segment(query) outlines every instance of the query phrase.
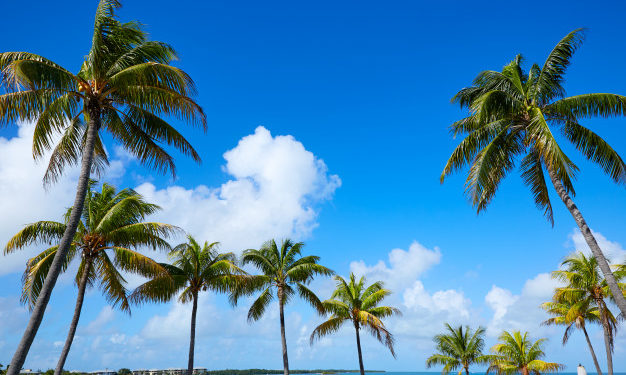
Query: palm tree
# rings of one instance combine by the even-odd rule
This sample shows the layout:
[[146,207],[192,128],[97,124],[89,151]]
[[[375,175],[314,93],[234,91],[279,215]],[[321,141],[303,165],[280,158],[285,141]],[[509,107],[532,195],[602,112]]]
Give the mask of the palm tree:
[[432,355],[427,359],[426,364],[427,368],[437,365],[443,365],[442,374],[446,375],[453,371],[459,369],[458,375],[461,375],[464,369],[466,374],[469,375],[469,366],[473,364],[484,364],[489,362],[489,356],[483,354],[485,329],[479,326],[474,332],[467,326],[459,326],[455,329],[446,322],[445,326],[448,332],[444,334],[436,335],[433,340],[435,342],[438,353]]
[[[492,200],[503,178],[515,167],[517,160],[523,156],[521,163],[521,176],[532,192],[536,205],[543,210],[546,217],[553,225],[553,213],[544,171],[548,174],[551,183],[575,220],[594,256],[598,259],[600,267],[613,293],[617,295],[619,291],[615,278],[604,255],[585,220],[572,199],[575,195],[573,183],[578,168],[560,147],[552,131],[558,131],[569,141],[589,160],[596,163],[617,183],[626,183],[626,164],[614,149],[596,133],[580,124],[579,119],[595,116],[606,117],[626,115],[626,96],[606,93],[596,93],[565,97],[564,75],[573,54],[583,41],[582,29],[577,29],[565,36],[553,49],[542,67],[534,64],[527,74],[521,67],[522,59],[521,54],[503,68],[502,72],[484,71],[477,76],[472,87],[462,89],[451,100],[470,110],[469,116],[452,124],[450,130],[453,135],[467,135],[451,155],[441,175],[441,183],[449,174],[469,164],[469,170],[466,182],[466,191],[478,212],[484,210]],[[622,313],[626,316],[626,299],[621,295],[615,298]]]
[[193,375],[196,319],[199,292],[209,290],[222,293],[228,293],[234,291],[235,287],[245,280],[245,272],[235,265],[236,258],[233,253],[219,253],[217,242],[200,244],[189,234],[186,243],[179,244],[169,254],[172,264],[159,264],[167,271],[138,287],[131,296],[132,301],[141,303],[146,301],[167,302],[180,292],[178,299],[181,303],[192,302],[190,341],[188,363],[188,375]]
[[261,291],[260,295],[253,303],[248,312],[248,322],[255,321],[262,317],[271,301],[276,297],[278,299],[284,372],[284,375],[289,375],[289,369],[285,328],[284,307],[297,292],[300,297],[310,304],[322,315],[325,311],[324,307],[319,299],[306,285],[317,275],[332,276],[333,271],[319,264],[319,256],[302,256],[301,253],[304,243],[300,242],[295,243],[289,239],[283,240],[279,249],[274,239],[268,241],[259,249],[248,249],[242,253],[242,265],[252,264],[263,273],[252,277],[247,282],[239,285],[237,290],[231,297],[231,302],[235,305],[241,296],[253,294],[254,292]]
[[601,323],[599,310],[596,306],[591,306],[590,301],[586,300],[575,302],[565,299],[564,300],[555,302],[547,302],[542,304],[542,308],[553,316],[542,323],[544,325],[562,325],[566,326],[562,342],[564,346],[567,342],[572,330],[575,328],[581,329],[584,333],[598,375],[603,375],[591,342],[586,329],[586,322]]
[[[86,196],[84,209],[68,253],[62,266],[64,272],[74,259],[78,258],[80,263],[76,277],[78,292],[74,313],[69,329],[68,335],[55,371],[55,375],[61,374],[74,337],[81,312],[86,288],[98,283],[108,301],[122,310],[131,313],[125,286],[125,280],[120,271],[133,272],[146,276],[157,274],[164,271],[156,262],[133,249],[142,246],[146,246],[156,249],[170,249],[164,238],[176,232],[177,228],[167,224],[142,221],[149,215],[160,209],[158,206],[145,202],[142,196],[129,188],[117,192],[114,187],[105,183],[99,193],[89,188]],[[59,242],[66,230],[72,209],[66,212],[65,222],[41,221],[27,225],[9,240],[4,251],[5,255],[34,244],[42,243],[52,246],[28,261],[23,280],[22,302],[33,308],[40,295],[47,276],[51,269],[53,260],[59,249]]]
[[[579,303],[585,303],[597,309],[600,321],[603,328],[608,371],[609,375],[613,374],[612,356],[614,335],[617,328],[617,321],[607,305],[605,299],[615,300],[612,291],[607,284],[607,280],[602,277],[597,259],[592,256],[587,256],[580,251],[565,258],[561,265],[563,269],[552,272],[553,277],[568,285],[556,289],[554,298],[556,301],[567,300]],[[626,289],[626,284],[621,282],[626,276],[623,270],[619,269],[614,272],[621,295]]]
[[378,306],[383,299],[392,293],[389,289],[384,289],[384,282],[378,281],[366,287],[366,280],[363,276],[357,281],[355,275],[351,273],[349,282],[339,276],[335,276],[336,288],[329,300],[323,302],[324,309],[332,314],[327,320],[315,328],[310,338],[311,344],[317,339],[337,331],[347,322],[351,322],[355,329],[359,363],[361,375],[365,373],[364,369],[359,332],[363,328],[367,329],[374,337],[389,348],[391,354],[395,357],[393,336],[387,329],[381,319],[400,313],[397,308],[386,306]]
[[[121,23],[116,17],[115,10],[121,6],[119,0],[101,0],[96,11],[91,47],[78,73],[74,74],[47,58],[28,52],[0,52],[0,84],[5,86],[6,94],[0,96],[0,125],[20,120],[36,122],[33,143],[34,158],[39,159],[52,149],[49,165],[44,178],[45,183],[54,182],[63,172],[67,166],[80,163],[80,171],[73,208],[46,280],[43,285],[26,329],[12,360],[8,375],[17,375],[22,366],[42,319],[53,288],[60,273],[80,219],[92,169],[97,171],[108,162],[100,132],[105,130],[142,163],[163,172],[175,173],[174,159],[161,145],[171,145],[199,162],[200,156],[181,134],[162,117],[175,117],[193,124],[200,124],[206,131],[206,120],[203,111],[190,97],[195,91],[194,83],[184,71],[169,64],[177,56],[171,45],[149,40],[138,22]],[[52,145],[58,134],[61,138],[56,146]]]
[[544,361],[545,354],[542,347],[546,339],[540,339],[534,342],[529,339],[528,332],[520,333],[520,331],[514,331],[511,333],[504,331],[499,338],[499,343],[491,348],[490,365],[487,371],[487,374],[494,372],[499,375],[506,375],[520,373],[524,375],[532,374],[537,375],[550,372],[556,372],[564,368],[564,365],[556,363],[548,362]]

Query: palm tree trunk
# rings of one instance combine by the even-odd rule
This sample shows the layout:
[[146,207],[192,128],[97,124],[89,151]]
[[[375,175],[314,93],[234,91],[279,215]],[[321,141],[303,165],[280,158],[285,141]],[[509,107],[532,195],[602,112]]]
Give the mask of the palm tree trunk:
[[358,323],[355,322],[356,339],[359,363],[360,373],[361,375],[365,375],[364,367],[363,363],[361,346],[360,339],[359,328]]
[[281,336],[283,356],[284,375],[289,375],[289,369],[286,338],[285,330],[284,307],[284,302],[282,298],[279,298],[280,320]]
[[568,209],[575,220],[593,255],[596,259],[601,270],[605,278],[613,296],[622,314],[626,317],[626,300],[623,293],[620,289],[608,263],[604,255],[582,215],[580,211],[575,204],[554,172],[548,170],[552,182],[559,196]]
[[60,273],[68,251],[76,231],[82,212],[89,181],[92,164],[95,142],[100,123],[100,110],[92,105],[89,109],[90,119],[88,126],[85,146],[83,150],[80,175],[78,181],[75,199],[66,228],[41,290],[22,338],[12,359],[6,375],[18,375],[22,367],[42,320],[53,289]]
[[583,326],[582,328],[592,356],[597,372],[598,375],[602,375],[602,372],[596,356],[591,342],[585,327]]
[[612,350],[609,330],[608,323],[605,310],[606,306],[602,300],[598,300],[597,303],[603,328],[604,336],[605,347],[607,359],[607,371],[608,375],[613,375]]
[[190,343],[189,349],[188,368],[188,375],[193,375],[194,358],[195,342],[196,318],[197,309],[198,301],[198,293],[194,291],[193,299],[193,303],[191,320]]
[[[469,369],[468,366],[463,367],[465,368],[465,371],[466,375],[467,375],[471,374],[469,373]],[[601,375],[600,373],[599,375]]]
[[60,357],[54,373],[54,375],[60,375],[62,372],[68,355],[74,338],[81,312],[86,288],[89,271],[91,267],[91,260],[87,259],[84,266],[83,273],[80,279],[77,299],[73,317],[69,329],[68,335]]

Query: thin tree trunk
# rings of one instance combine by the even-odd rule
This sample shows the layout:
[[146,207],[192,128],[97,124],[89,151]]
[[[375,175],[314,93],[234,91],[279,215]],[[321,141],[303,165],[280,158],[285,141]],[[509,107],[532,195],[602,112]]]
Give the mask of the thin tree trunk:
[[626,300],[623,293],[620,289],[608,263],[604,255],[582,215],[580,211],[575,204],[554,172],[549,170],[549,174],[552,182],[558,194],[568,209],[575,220],[593,255],[596,259],[610,289],[614,299],[624,317],[626,317]]
[[613,375],[612,350],[609,333],[609,329],[605,311],[606,307],[601,299],[597,303],[603,328],[604,336],[605,347],[607,359],[607,371],[608,375]]
[[289,375],[289,369],[286,338],[285,330],[284,307],[284,302],[282,296],[279,298],[280,320],[281,336],[283,356],[284,375]]
[[359,328],[358,323],[355,322],[356,339],[357,345],[358,356],[359,362],[360,374],[363,375],[365,374],[362,356],[362,353],[360,339]]
[[87,259],[85,263],[83,273],[79,281],[77,298],[73,317],[69,329],[68,335],[56,368],[54,374],[54,375],[58,375],[62,374],[63,369],[72,344],[74,338],[81,312],[88,278],[89,272],[91,265],[91,260]]
[[[467,375],[471,374],[469,373],[469,369],[466,365],[465,368],[464,366],[466,375]],[[601,375],[600,373],[599,375]]]
[[193,375],[194,358],[195,342],[196,318],[197,309],[198,301],[198,293],[194,291],[193,299],[193,303],[191,320],[190,341],[189,351],[188,368],[188,375]]
[[68,251],[76,231],[81,215],[88,186],[93,157],[95,141],[100,124],[100,114],[99,109],[90,108],[90,120],[88,125],[86,141],[82,156],[80,175],[78,181],[75,199],[66,228],[41,290],[22,338],[13,357],[9,368],[6,375],[18,375],[22,367],[42,320],[53,289],[60,273]]
[[602,375],[602,372],[598,361],[594,350],[585,327],[583,326],[582,328],[592,356],[597,372],[598,375]]

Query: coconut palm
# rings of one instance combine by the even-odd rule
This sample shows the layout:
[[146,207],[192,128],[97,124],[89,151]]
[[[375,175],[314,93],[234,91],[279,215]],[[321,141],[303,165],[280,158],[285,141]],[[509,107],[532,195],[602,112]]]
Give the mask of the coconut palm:
[[[125,189],[118,192],[114,187],[105,183],[99,192],[88,189],[82,216],[62,268],[64,272],[73,260],[78,259],[80,264],[75,279],[78,289],[78,293],[74,313],[63,349],[55,371],[56,375],[61,373],[74,338],[81,312],[86,289],[98,283],[109,303],[130,314],[130,308],[124,278],[120,271],[139,273],[144,276],[153,275],[163,271],[158,263],[136,251],[137,247],[146,246],[155,249],[170,249],[164,238],[178,231],[176,227],[166,224],[143,221],[146,217],[160,209],[158,206],[146,202],[141,195],[130,189]],[[59,242],[66,230],[72,209],[66,211],[64,222],[41,221],[27,225],[10,239],[4,250],[6,255],[34,244],[46,244],[51,246],[28,261],[23,280],[22,302],[33,308],[41,292],[48,273],[51,269],[54,257],[59,250]]]
[[487,374],[494,372],[499,375],[506,374],[515,374],[520,373],[524,375],[534,374],[539,375],[543,373],[556,372],[564,368],[564,365],[556,363],[548,362],[541,359],[545,357],[543,346],[545,339],[540,339],[534,342],[528,337],[528,332],[520,333],[520,331],[514,331],[511,333],[504,331],[499,338],[499,343],[492,347],[490,358],[490,365],[487,371]]
[[279,309],[284,375],[289,375],[289,369],[285,328],[284,307],[297,292],[300,297],[310,304],[321,314],[325,312],[324,307],[318,297],[306,286],[316,275],[331,276],[333,271],[319,264],[319,256],[302,256],[301,252],[304,245],[302,242],[295,243],[289,239],[283,240],[279,248],[273,239],[268,241],[259,249],[248,249],[242,253],[242,263],[246,265],[251,264],[261,271],[262,275],[256,275],[238,286],[238,290],[231,297],[232,304],[236,304],[239,298],[244,295],[250,295],[256,292],[261,292],[248,311],[248,322],[255,321],[261,318],[272,300],[276,297],[278,301]]
[[131,300],[139,303],[148,301],[161,302],[168,302],[180,292],[178,299],[181,303],[192,303],[190,338],[188,365],[188,375],[192,375],[194,362],[196,317],[198,304],[198,297],[200,292],[209,290],[221,293],[229,293],[234,291],[235,287],[245,281],[245,272],[235,265],[236,259],[234,253],[219,253],[218,242],[200,244],[193,237],[189,235],[186,242],[178,245],[169,254],[172,264],[161,263],[159,264],[167,271],[140,286],[132,293]]
[[[618,294],[619,288],[605,257],[582,214],[572,199],[575,195],[573,183],[578,168],[561,148],[556,137],[557,131],[588,159],[596,163],[618,184],[626,183],[626,165],[617,152],[597,134],[580,124],[580,119],[598,116],[607,117],[626,115],[626,97],[608,93],[596,93],[565,97],[564,76],[573,54],[583,41],[582,29],[577,29],[568,34],[554,47],[542,67],[534,63],[527,74],[522,68],[522,58],[520,54],[500,71],[484,71],[477,76],[472,87],[462,89],[451,100],[470,110],[469,116],[452,124],[450,128],[453,136],[462,135],[466,136],[452,153],[441,175],[441,182],[450,174],[467,165],[469,170],[466,182],[466,190],[473,205],[479,213],[488,206],[505,176],[514,169],[517,161],[521,157],[521,176],[532,192],[536,205],[543,210],[546,217],[553,225],[553,211],[544,171],[551,183],[575,220],[594,256],[598,259],[600,267],[614,294]],[[626,316],[626,299],[620,295],[615,300],[622,312]]]
[[[565,300],[588,304],[597,309],[603,329],[608,371],[609,375],[613,374],[612,356],[614,335],[617,328],[617,320],[606,304],[606,299],[614,300],[612,291],[607,284],[607,280],[602,277],[597,258],[588,256],[581,252],[577,252],[565,258],[561,265],[562,269],[552,272],[553,277],[565,283],[565,287],[556,288],[554,299],[558,301]],[[614,273],[621,296],[626,289],[626,284],[621,282],[626,276],[624,269],[617,269]]]
[[49,165],[44,177],[46,183],[54,182],[63,172],[67,166],[80,164],[80,171],[73,208],[46,280],[42,287],[24,334],[12,360],[8,375],[16,375],[21,368],[40,324],[52,291],[63,265],[79,222],[92,170],[98,172],[108,161],[101,135],[106,131],[143,164],[164,172],[175,173],[174,158],[161,146],[170,145],[199,162],[199,155],[187,141],[166,119],[172,117],[206,128],[205,116],[201,108],[189,97],[195,93],[194,83],[187,73],[169,64],[177,56],[171,45],[149,40],[138,22],[121,23],[116,17],[115,10],[121,6],[119,0],[101,0],[96,11],[92,43],[79,71],[75,74],[46,58],[29,52],[0,52],[0,81],[6,94],[0,95],[0,125],[20,120],[36,122],[33,140],[33,154],[36,159],[42,158],[51,150]]
[[435,342],[437,353],[432,355],[427,359],[426,364],[427,368],[437,365],[443,365],[442,374],[447,374],[458,369],[458,375],[462,374],[463,370],[469,375],[469,366],[473,364],[484,364],[489,362],[489,356],[483,354],[485,329],[481,327],[472,332],[472,329],[467,326],[463,327],[462,325],[454,328],[447,323],[445,325],[447,332],[443,334],[436,335],[433,340]]
[[365,374],[363,362],[360,339],[360,329],[366,329],[378,340],[390,349],[391,354],[395,357],[393,336],[387,329],[381,319],[401,313],[397,308],[386,306],[379,306],[383,299],[392,293],[389,289],[384,289],[384,282],[378,281],[366,287],[366,279],[362,276],[357,282],[355,274],[351,273],[348,282],[340,276],[335,276],[336,288],[329,300],[323,302],[324,309],[332,314],[327,320],[315,328],[310,338],[311,344],[317,339],[338,331],[345,323],[350,322],[354,326],[356,334],[356,340],[360,370],[361,375]]
[[597,323],[601,324],[599,309],[591,305],[590,301],[586,300],[575,302],[565,299],[561,301],[553,302],[547,302],[542,304],[542,308],[552,316],[541,324],[546,325],[562,325],[566,327],[562,341],[564,346],[567,342],[573,329],[577,328],[582,330],[585,336],[598,375],[603,375],[586,328],[586,323]]

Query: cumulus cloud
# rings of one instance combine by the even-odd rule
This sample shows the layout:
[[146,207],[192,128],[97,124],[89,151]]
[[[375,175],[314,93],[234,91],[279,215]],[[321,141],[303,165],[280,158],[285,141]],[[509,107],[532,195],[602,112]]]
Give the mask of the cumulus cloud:
[[291,136],[273,136],[265,127],[258,127],[253,134],[242,138],[236,147],[223,155],[226,161],[223,170],[234,178],[215,188],[202,185],[191,189],[175,186],[159,189],[150,183],[144,183],[135,189],[150,201],[160,205],[163,209],[156,217],[181,227],[198,238],[221,242],[224,249],[237,250],[259,246],[268,239],[285,237],[306,238],[316,226],[316,204],[331,197],[341,183],[339,176],[328,174],[326,165]]

